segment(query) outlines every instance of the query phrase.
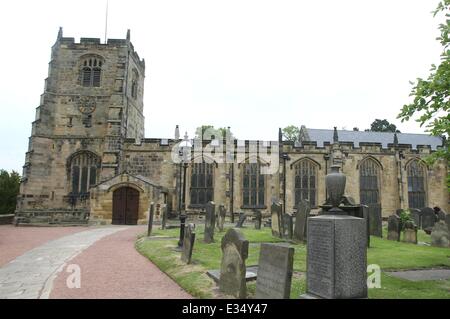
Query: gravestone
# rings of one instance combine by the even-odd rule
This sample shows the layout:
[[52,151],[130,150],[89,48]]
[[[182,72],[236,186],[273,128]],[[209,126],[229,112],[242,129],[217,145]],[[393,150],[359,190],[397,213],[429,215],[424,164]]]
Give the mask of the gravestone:
[[428,233],[431,233],[432,229],[434,226],[436,222],[436,215],[433,209],[428,207],[421,209],[421,219],[422,229]]
[[439,210],[437,214],[437,217],[439,221],[441,220],[445,221],[446,219],[446,213],[441,210]]
[[167,223],[167,206],[165,205],[164,204],[161,210],[161,229],[164,230],[166,229]]
[[282,205],[279,203],[273,202],[271,206],[271,219],[272,235],[276,237],[280,237],[283,233],[281,223],[282,215],[281,217],[282,209]]
[[293,237],[293,217],[289,214],[284,214],[282,219],[283,221],[283,238],[289,240],[291,240]]
[[289,299],[290,297],[292,275],[293,273],[293,266],[294,248],[278,244],[271,244],[263,243],[261,246],[257,278],[255,299]]
[[254,213],[255,225],[255,229],[257,230],[261,230],[262,222],[262,213],[259,211],[255,210]]
[[432,230],[431,237],[431,245],[437,247],[444,247],[446,248],[450,246],[450,233],[449,229],[447,225],[444,221],[440,221],[435,224],[435,225]]
[[410,214],[411,218],[414,222],[416,226],[420,229],[421,227],[421,211],[418,209],[410,209]]
[[224,205],[220,205],[219,208],[219,210],[217,218],[217,227],[219,231],[220,232],[222,232],[224,230],[224,226],[226,214],[225,206]]
[[247,217],[245,213],[241,212],[239,215],[239,219],[238,222],[235,227],[238,228],[243,228],[243,226],[245,222]]
[[368,204],[369,210],[369,233],[370,235],[382,238],[383,237],[382,230],[382,213],[381,204],[370,204],[369,206]]
[[307,293],[300,297],[306,299],[336,299],[367,298],[367,223],[364,219],[345,215],[323,215],[316,217],[312,217],[308,218],[307,251]]
[[418,243],[418,239],[417,235],[418,231],[417,227],[413,221],[410,221],[405,223],[405,228],[403,232],[403,242],[411,243],[416,244]]
[[360,205],[360,216],[353,216],[356,217],[362,218],[365,220],[366,226],[367,245],[367,247],[371,248],[370,247],[370,214],[369,207],[366,205]]
[[309,216],[311,209],[309,201],[305,200],[301,200],[297,207],[297,210],[295,222],[295,227],[293,237],[294,240],[298,242],[304,242],[308,239],[306,238],[307,230],[307,220]]
[[147,236],[150,237],[152,232],[153,221],[154,217],[154,212],[155,206],[153,202],[150,205],[149,212],[149,216],[148,229]]
[[223,238],[222,237],[221,248],[223,253],[222,258],[219,283],[219,289],[222,293],[233,296],[240,299],[246,299],[246,268],[245,261],[248,256],[248,251],[249,243],[238,229],[229,229]]
[[214,238],[215,220],[215,206],[214,202],[210,202],[206,204],[205,223],[204,238],[204,242],[208,244],[214,242]]
[[400,239],[401,229],[401,225],[400,218],[397,214],[389,216],[388,221],[388,240],[399,241]]
[[448,214],[446,214],[446,223],[450,231],[450,213]]
[[195,241],[195,225],[193,224],[189,224],[185,226],[184,237],[181,255],[181,260],[186,263],[189,264],[191,263],[192,253]]

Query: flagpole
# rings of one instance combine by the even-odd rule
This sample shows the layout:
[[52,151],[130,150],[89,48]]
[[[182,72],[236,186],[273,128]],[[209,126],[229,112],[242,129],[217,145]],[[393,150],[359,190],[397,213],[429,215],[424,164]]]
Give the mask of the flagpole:
[[108,23],[108,18],[109,4],[109,0],[107,0],[106,5],[106,11],[105,28],[105,39],[104,43],[107,44],[107,39]]

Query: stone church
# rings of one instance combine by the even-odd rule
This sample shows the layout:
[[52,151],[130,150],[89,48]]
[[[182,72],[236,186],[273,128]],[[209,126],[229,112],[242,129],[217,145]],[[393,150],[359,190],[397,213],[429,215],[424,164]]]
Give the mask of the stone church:
[[147,222],[150,202],[156,203],[158,215],[164,206],[174,217],[181,209],[193,214],[202,212],[206,203],[211,201],[224,206],[229,214],[258,210],[267,214],[273,201],[283,202],[285,212],[293,212],[301,199],[308,199],[313,208],[318,208],[326,200],[325,178],[332,165],[339,165],[347,178],[346,194],[359,203],[380,206],[384,217],[401,208],[439,207],[449,211],[449,195],[446,184],[447,163],[442,160],[429,167],[423,159],[443,145],[442,139],[422,134],[402,134],[310,129],[302,126],[298,143],[284,141],[280,131],[278,141],[236,141],[229,137],[207,136],[201,140],[182,139],[177,128],[172,138],[145,138],[143,107],[145,60],[140,58],[131,43],[129,30],[125,39],[108,39],[106,44],[95,38],[83,38],[77,43],[74,38],[64,37],[61,28],[51,51],[49,72],[32,127],[17,207],[16,218],[19,223],[68,223],[83,222],[107,224],[142,224]]

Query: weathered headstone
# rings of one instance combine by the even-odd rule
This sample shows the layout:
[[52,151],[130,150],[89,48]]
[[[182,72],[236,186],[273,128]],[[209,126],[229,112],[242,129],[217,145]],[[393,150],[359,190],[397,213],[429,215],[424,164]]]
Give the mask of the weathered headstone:
[[370,204],[369,206],[368,204],[369,210],[369,231],[370,235],[382,238],[383,237],[382,230],[382,214],[381,205],[379,204]]
[[437,247],[450,247],[450,233],[449,229],[447,225],[444,221],[438,221],[434,226],[432,230],[431,237],[431,245]]
[[272,231],[272,235],[276,237],[281,237],[282,233],[281,220],[282,204],[278,203],[273,202],[271,208],[271,217]]
[[243,212],[242,211],[239,215],[239,219],[238,222],[235,227],[238,228],[242,228],[245,222],[247,217],[245,213]]
[[255,210],[254,213],[255,225],[255,229],[257,230],[261,230],[262,222],[262,215],[261,211],[257,210]]
[[418,232],[417,227],[413,221],[411,223],[411,221],[405,223],[403,234],[403,242],[411,243],[416,244],[418,243],[418,239],[417,234]]
[[400,218],[397,214],[389,216],[388,221],[388,235],[387,239],[389,240],[398,241],[400,240],[401,228]]
[[149,237],[151,236],[153,223],[154,215],[155,206],[153,202],[150,205],[149,212],[149,216],[148,229],[147,236]]
[[447,224],[449,231],[450,229],[450,213],[448,214],[446,214],[446,224]]
[[301,200],[297,207],[296,217],[295,222],[295,226],[294,230],[293,239],[298,242],[305,242],[307,238],[306,239],[307,229],[307,220],[309,216],[311,210],[309,201],[305,200]]
[[214,242],[215,217],[215,204],[214,202],[210,202],[206,204],[205,223],[204,238],[204,242],[208,244]]
[[282,219],[284,227],[283,228],[283,238],[286,239],[291,240],[293,237],[293,219],[292,215],[288,214],[284,214]]
[[184,237],[181,255],[181,260],[186,263],[189,264],[191,263],[192,253],[195,241],[195,225],[193,224],[189,224],[185,226]]
[[224,225],[226,216],[226,212],[225,207],[224,205],[220,205],[219,208],[217,219],[217,227],[220,233],[221,232],[224,230]]
[[369,207],[366,205],[360,205],[360,210],[361,214],[360,219],[361,217],[365,220],[366,226],[367,246],[368,247],[370,247],[370,214]]
[[351,216],[341,215],[322,215],[317,217],[312,217],[308,218],[307,251],[307,293],[300,298],[309,299],[320,298],[329,299],[367,298],[367,223],[364,219]]
[[437,214],[437,217],[439,221],[441,220],[445,221],[446,219],[446,213],[441,210],[439,210]]
[[261,246],[255,296],[256,299],[289,299],[290,297],[292,275],[293,273],[293,266],[294,248],[278,244],[269,244],[263,243]]
[[410,216],[411,218],[414,222],[416,226],[420,229],[421,227],[421,211],[418,209],[410,209]]
[[222,253],[223,253],[222,258],[219,283],[219,290],[225,294],[234,296],[237,298],[242,299],[246,299],[246,268],[245,261],[248,256],[248,251],[249,243],[238,229],[229,229],[222,239],[221,245]]
[[430,233],[436,222],[436,215],[433,209],[428,207],[421,209],[421,217],[422,225],[422,229],[427,232]]
[[164,230],[166,229],[167,223],[167,206],[165,205],[163,205],[161,209],[161,229]]

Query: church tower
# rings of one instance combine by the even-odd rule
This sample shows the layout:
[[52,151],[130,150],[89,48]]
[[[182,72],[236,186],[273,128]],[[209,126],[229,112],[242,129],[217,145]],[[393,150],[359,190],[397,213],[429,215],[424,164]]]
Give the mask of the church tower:
[[86,210],[89,206],[90,188],[100,182],[111,178],[122,172],[123,143],[126,138],[142,139],[144,135],[143,101],[145,70],[145,61],[140,59],[130,40],[130,30],[125,39],[108,39],[106,44],[95,38],[83,38],[77,43],[74,38],[63,37],[63,32],[60,28],[56,42],[52,48],[48,77],[45,82],[45,88],[36,111],[36,118],[32,125],[32,131],[24,167],[20,194],[17,207],[17,213],[41,212],[44,217],[49,211]]

